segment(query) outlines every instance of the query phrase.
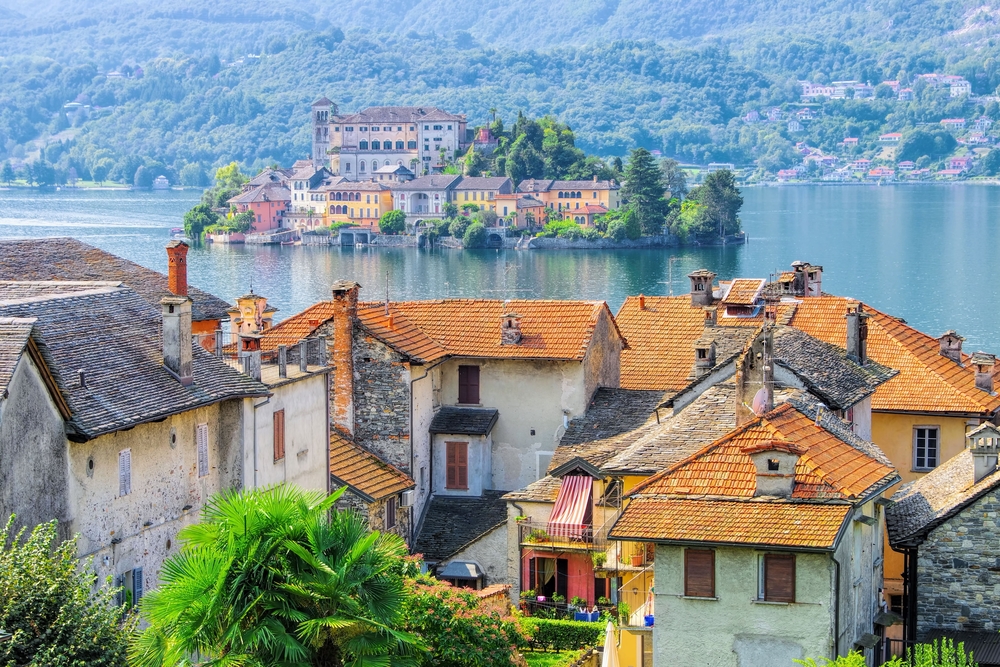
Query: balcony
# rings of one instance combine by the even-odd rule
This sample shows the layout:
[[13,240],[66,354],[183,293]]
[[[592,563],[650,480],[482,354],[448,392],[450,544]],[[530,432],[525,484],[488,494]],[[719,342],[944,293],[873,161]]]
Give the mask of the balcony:
[[586,525],[578,532],[570,535],[550,534],[548,522],[534,521],[530,519],[518,522],[519,542],[522,547],[536,550],[557,551],[575,550],[580,551],[606,552],[614,542],[609,543],[608,533],[618,517],[617,511],[602,526]]
[[261,336],[257,334],[235,334],[219,330],[212,334],[202,334],[197,341],[234,369],[271,386],[326,371],[328,364],[326,338],[302,339],[292,346],[281,345],[269,350],[261,350]]

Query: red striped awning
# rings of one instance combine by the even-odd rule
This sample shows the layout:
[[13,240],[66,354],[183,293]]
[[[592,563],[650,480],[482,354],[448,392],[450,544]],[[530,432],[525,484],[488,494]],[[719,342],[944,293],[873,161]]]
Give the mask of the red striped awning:
[[590,536],[592,528],[592,492],[593,478],[583,475],[568,475],[563,477],[558,496],[549,520],[548,531],[551,536],[573,539],[582,539]]

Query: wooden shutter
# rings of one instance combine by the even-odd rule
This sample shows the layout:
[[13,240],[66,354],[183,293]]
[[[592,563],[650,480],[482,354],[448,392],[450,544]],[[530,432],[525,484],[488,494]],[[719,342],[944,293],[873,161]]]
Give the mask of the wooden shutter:
[[715,571],[714,550],[703,550],[685,549],[684,595],[690,597],[696,597],[715,598]]
[[536,558],[529,558],[529,575],[528,580],[530,589],[537,591],[538,583],[537,579],[537,575]]
[[133,586],[133,604],[137,605],[142,597],[144,592],[144,587],[143,570],[140,566],[132,570]]
[[795,557],[791,555],[767,554],[764,557],[764,600],[790,603],[795,601]]
[[384,524],[386,530],[394,528],[397,522],[397,502],[395,496],[391,496],[386,500],[385,520]]
[[456,449],[457,487],[461,489],[468,489],[468,443],[456,443]]
[[119,496],[129,495],[131,491],[131,454],[130,449],[120,450],[119,457]]
[[478,404],[480,400],[479,382],[480,378],[480,368],[477,366],[459,366],[459,397],[458,402],[462,404]]
[[199,478],[209,475],[208,440],[208,424],[197,424],[196,429],[197,459],[198,473]]
[[273,412],[273,439],[274,461],[278,461],[283,459],[285,455],[285,413],[283,409]]
[[446,459],[446,488],[452,489],[457,487],[457,446],[461,443],[447,442],[446,445],[447,452]]

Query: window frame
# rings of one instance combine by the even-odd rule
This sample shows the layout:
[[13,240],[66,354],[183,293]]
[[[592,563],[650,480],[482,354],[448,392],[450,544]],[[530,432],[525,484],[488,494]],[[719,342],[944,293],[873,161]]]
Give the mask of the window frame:
[[446,472],[445,489],[450,490],[467,491],[469,487],[468,480],[468,461],[469,441],[447,441],[445,444],[446,448],[445,465]]
[[398,497],[394,495],[386,499],[385,513],[384,518],[384,526],[385,530],[390,530],[396,527],[398,523]]
[[[796,582],[797,575],[796,558],[795,554],[777,553],[765,553],[760,555],[759,562],[758,587],[758,601],[783,604],[794,604],[796,600],[797,589]],[[791,562],[791,598],[785,598],[770,594],[768,590],[768,569],[769,563],[774,561]]]
[[285,409],[275,410],[272,416],[273,424],[273,446],[274,462],[282,461],[285,457],[285,437],[286,433],[285,426]]
[[[688,548],[684,550],[684,596],[693,598],[716,599],[716,561],[715,557],[716,553],[714,549],[704,549]],[[693,585],[689,580],[690,573],[689,568],[692,558],[691,557],[696,555],[699,556],[708,555],[711,560],[711,581],[710,586],[711,590],[709,595],[700,594],[706,591],[697,591]]]
[[199,479],[210,475],[209,446],[208,423],[196,424],[195,431],[196,453],[196,459],[197,475]]
[[[916,471],[925,472],[933,470],[940,465],[941,453],[941,430],[939,425],[927,424],[915,424],[912,428],[912,470]],[[935,432],[934,455],[934,465],[926,465],[928,461],[926,439],[927,441],[926,433],[924,437],[924,453],[923,460],[925,465],[918,465],[919,461],[918,452],[918,430],[928,431],[932,430]]]
[[119,497],[123,497],[131,494],[131,449],[127,448],[119,451]]
[[[458,366],[458,391],[457,402],[461,405],[481,405],[481,369],[480,365],[462,364]],[[474,373],[475,379],[474,385],[469,375]],[[474,387],[474,394],[470,393]],[[463,394],[463,385],[466,391]],[[466,376],[463,382],[463,374]]]

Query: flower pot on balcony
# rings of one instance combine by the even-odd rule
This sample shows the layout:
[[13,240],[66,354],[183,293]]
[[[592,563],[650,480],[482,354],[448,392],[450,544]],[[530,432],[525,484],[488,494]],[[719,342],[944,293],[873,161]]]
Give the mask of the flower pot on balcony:
[[631,565],[634,567],[642,567],[644,563],[644,554],[631,554]]
[[645,627],[653,627],[654,625],[654,615],[645,615],[644,618],[644,623]]

